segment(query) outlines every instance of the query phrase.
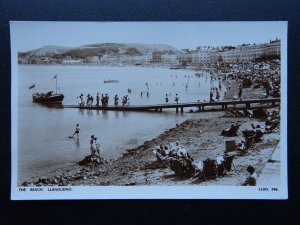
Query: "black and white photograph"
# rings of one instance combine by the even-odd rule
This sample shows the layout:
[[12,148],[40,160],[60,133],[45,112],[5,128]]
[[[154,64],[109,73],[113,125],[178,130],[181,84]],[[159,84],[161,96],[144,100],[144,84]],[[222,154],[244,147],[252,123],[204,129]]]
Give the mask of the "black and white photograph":
[[37,199],[177,199],[287,199],[287,22],[281,21],[260,22],[47,22],[29,22],[10,21],[12,74],[11,83],[11,142],[12,162],[11,198],[16,200]]

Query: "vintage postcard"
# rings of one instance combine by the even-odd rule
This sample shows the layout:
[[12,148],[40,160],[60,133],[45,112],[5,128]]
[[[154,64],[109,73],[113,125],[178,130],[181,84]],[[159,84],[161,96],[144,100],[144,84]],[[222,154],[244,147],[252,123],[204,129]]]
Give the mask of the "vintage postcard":
[[11,139],[12,167],[11,200],[66,199],[287,199],[287,26],[287,22],[22,22],[14,21],[10,23],[11,39],[11,117],[12,130]]

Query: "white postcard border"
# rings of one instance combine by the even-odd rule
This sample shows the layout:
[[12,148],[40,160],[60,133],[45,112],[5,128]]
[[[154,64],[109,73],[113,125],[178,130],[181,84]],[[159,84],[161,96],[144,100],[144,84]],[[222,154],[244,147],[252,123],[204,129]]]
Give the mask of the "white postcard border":
[[[17,102],[18,90],[18,63],[17,56],[18,50],[16,44],[20,37],[16,37],[14,25],[23,22],[15,21],[10,23],[11,41],[11,135],[11,154],[12,158],[11,167],[11,200],[40,200],[45,199],[49,200],[60,199],[288,199],[287,154],[287,62],[287,22],[283,21],[277,22],[281,29],[284,38],[281,39],[281,119],[280,123],[281,129],[280,143],[281,147],[281,186],[261,186],[251,187],[229,186],[139,186],[135,187],[129,186],[74,186],[62,187],[54,186],[48,187],[18,187],[17,182],[18,160],[17,161],[18,141],[18,106]],[[42,190],[36,190],[39,188]]]

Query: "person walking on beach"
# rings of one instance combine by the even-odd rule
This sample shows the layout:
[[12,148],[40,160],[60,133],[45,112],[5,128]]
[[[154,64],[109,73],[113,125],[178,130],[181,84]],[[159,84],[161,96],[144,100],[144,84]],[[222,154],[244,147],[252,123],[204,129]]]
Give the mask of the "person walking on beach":
[[216,91],[216,98],[219,102],[220,98],[220,94],[217,88]]
[[76,133],[77,139],[79,139],[79,135],[80,129],[79,124],[77,124],[76,127],[75,131],[72,137],[73,138]]
[[247,170],[250,174],[248,178],[244,180],[241,184],[241,186],[256,186],[258,176],[257,173],[256,173],[254,168],[250,165],[249,165],[247,169]]
[[239,89],[238,96],[240,100],[242,97],[242,87],[240,87]]
[[213,97],[213,89],[211,87],[210,94],[210,103],[213,102],[214,102]]

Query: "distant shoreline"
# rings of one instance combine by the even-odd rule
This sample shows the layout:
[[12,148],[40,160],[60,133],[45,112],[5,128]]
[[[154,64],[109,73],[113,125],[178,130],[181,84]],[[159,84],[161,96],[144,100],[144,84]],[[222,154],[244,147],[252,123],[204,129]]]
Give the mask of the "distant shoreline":
[[[173,70],[196,70],[201,71],[201,68],[197,68],[196,66],[191,66],[184,68],[178,67],[178,65],[158,65],[148,64],[140,65],[128,64],[120,65],[102,64],[90,64],[86,63],[66,64],[28,64],[18,63],[18,66],[75,66],[85,66],[106,67],[114,67],[118,68],[127,67],[139,67],[144,68],[142,67],[149,68],[168,68],[170,69],[177,68]],[[204,68],[203,70],[205,70]]]

